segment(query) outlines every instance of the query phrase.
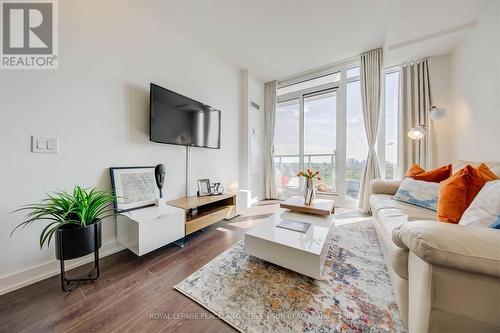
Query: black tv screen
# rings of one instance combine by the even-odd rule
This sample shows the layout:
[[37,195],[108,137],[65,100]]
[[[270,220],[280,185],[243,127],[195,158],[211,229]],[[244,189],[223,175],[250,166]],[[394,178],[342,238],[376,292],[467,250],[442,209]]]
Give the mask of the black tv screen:
[[150,86],[150,140],[154,142],[169,144],[200,147],[218,149],[220,148],[220,134],[221,112],[207,105],[184,96],[172,91],[151,83]]

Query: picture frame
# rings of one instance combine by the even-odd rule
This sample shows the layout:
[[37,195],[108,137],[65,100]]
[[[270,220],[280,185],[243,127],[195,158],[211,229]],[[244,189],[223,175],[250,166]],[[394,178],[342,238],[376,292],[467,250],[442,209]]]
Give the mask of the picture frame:
[[154,172],[155,168],[154,166],[138,166],[134,167],[110,167],[110,175],[113,194],[117,197],[115,201],[115,211],[118,213],[139,209],[155,205],[155,201],[159,196],[159,191],[156,184]]
[[198,196],[207,196],[211,195],[211,187],[210,180],[208,179],[199,179],[197,180],[198,190]]

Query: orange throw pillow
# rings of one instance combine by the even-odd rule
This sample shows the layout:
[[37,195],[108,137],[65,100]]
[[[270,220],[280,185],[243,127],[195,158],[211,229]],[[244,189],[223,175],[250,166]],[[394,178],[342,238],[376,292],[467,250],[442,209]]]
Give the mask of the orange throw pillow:
[[453,223],[457,224],[465,211],[486,182],[478,170],[468,164],[467,166],[453,174],[450,178],[440,183],[439,188],[438,203],[437,212],[439,220],[443,222]]
[[426,171],[417,164],[413,164],[407,172],[405,176],[410,177],[416,180],[439,183],[447,179],[451,176],[452,172],[452,166],[451,164],[438,168],[428,171]]
[[498,178],[488,167],[485,163],[481,163],[481,164],[475,167],[480,174],[484,179],[486,182],[491,181],[499,179]]

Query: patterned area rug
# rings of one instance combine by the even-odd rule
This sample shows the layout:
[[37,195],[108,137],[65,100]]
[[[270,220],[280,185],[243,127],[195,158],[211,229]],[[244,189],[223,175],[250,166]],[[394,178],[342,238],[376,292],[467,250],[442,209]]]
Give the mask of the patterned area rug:
[[392,291],[389,276],[371,219],[353,219],[351,223],[337,225],[325,267],[324,280],[315,280],[245,254],[243,241],[238,243],[174,287],[176,289],[206,308],[241,332],[401,332],[405,332]]

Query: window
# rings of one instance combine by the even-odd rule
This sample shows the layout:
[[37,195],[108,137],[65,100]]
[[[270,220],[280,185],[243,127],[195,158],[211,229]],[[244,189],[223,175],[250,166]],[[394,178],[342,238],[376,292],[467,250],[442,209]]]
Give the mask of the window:
[[359,77],[360,75],[360,67],[353,67],[355,68],[351,68],[346,71],[346,75],[347,79]]
[[[362,110],[360,79],[360,67],[354,62],[344,67],[329,69],[324,75],[311,79],[297,80],[292,83],[278,88],[278,102],[275,123],[275,138],[274,157],[278,189],[283,194],[299,194],[303,189],[304,181],[296,176],[297,171],[309,168],[320,171],[322,181],[316,183],[316,187],[320,192],[337,194],[343,197],[358,199],[362,172],[365,166],[368,149]],[[397,172],[399,122],[399,73],[397,68],[384,72],[384,105],[380,123],[379,137],[377,141],[377,149],[383,176],[392,179]]]
[[297,172],[300,171],[300,163],[299,142],[300,140],[299,99],[296,99],[279,103],[278,102],[275,118],[274,143],[274,158],[276,170],[276,176],[278,188],[291,190],[290,189],[299,189],[299,180],[296,176]]
[[383,176],[387,179],[394,179],[397,174],[398,151],[399,147],[398,143],[399,131],[399,70],[396,68],[385,72],[384,77],[384,86],[385,90],[384,101],[384,105],[379,138],[381,141],[378,146],[380,153],[379,160],[381,161],[380,165]]

